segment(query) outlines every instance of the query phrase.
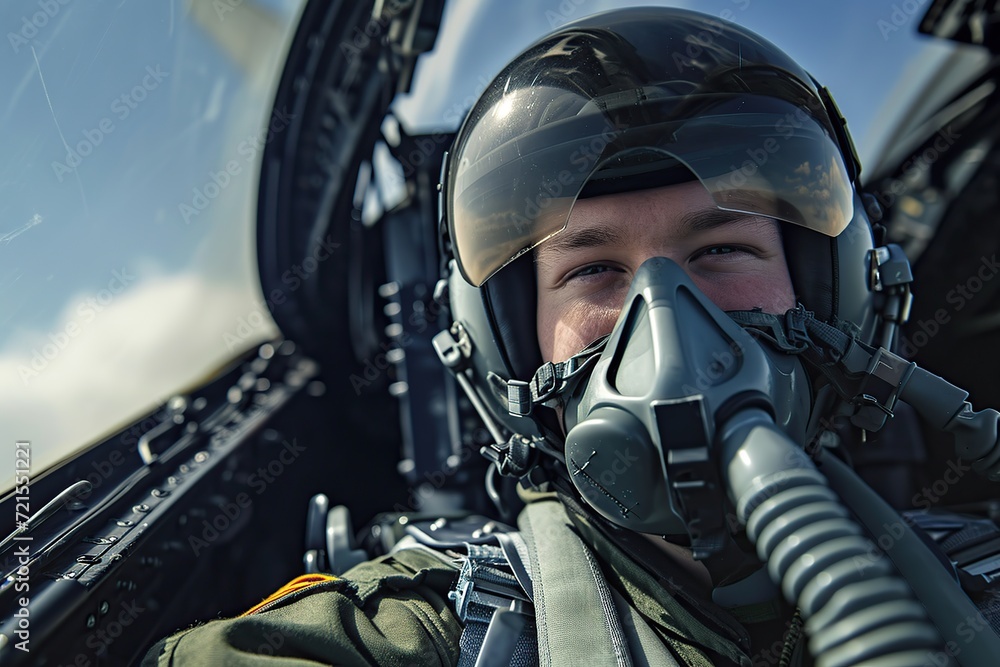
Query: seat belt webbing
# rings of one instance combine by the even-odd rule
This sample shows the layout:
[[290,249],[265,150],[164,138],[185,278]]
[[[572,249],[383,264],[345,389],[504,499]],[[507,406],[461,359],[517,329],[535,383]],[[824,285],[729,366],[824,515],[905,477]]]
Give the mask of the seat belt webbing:
[[622,631],[611,592],[592,555],[574,531],[562,505],[557,501],[543,501],[528,504],[518,520],[529,556],[538,639],[539,663],[542,667],[566,665],[572,667],[583,664],[616,665],[620,667],[632,667],[627,641]]

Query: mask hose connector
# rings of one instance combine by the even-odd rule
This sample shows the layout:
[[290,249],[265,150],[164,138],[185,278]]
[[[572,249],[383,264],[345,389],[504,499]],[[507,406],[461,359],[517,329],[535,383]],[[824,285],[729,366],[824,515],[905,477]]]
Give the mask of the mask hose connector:
[[860,664],[925,665],[930,652],[942,651],[943,643],[935,626],[885,556],[878,552],[807,455],[778,428],[765,410],[747,409],[728,420],[720,432],[722,471],[727,489],[759,557],[766,563],[770,577],[781,589],[787,601],[801,610],[810,640],[809,646],[820,667],[847,667]]

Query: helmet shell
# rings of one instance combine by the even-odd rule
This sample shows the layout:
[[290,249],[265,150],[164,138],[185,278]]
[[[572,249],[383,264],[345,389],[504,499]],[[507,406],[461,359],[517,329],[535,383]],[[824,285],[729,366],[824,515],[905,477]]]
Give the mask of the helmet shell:
[[531,250],[564,229],[576,199],[596,184],[622,190],[665,185],[680,169],[699,178],[719,207],[781,219],[786,258],[798,301],[827,321],[849,321],[869,333],[875,325],[867,277],[872,234],[856,185],[860,167],[844,121],[828,93],[779,48],[740,26],[696,12],[672,8],[630,8],[598,14],[566,26],[545,37],[519,55],[487,87],[461,126],[443,169],[440,230],[450,261],[450,295],[453,318],[467,329],[473,346],[472,378],[499,420],[513,431],[533,431],[527,420],[509,416],[489,374],[528,381],[542,362],[536,336],[536,288]]

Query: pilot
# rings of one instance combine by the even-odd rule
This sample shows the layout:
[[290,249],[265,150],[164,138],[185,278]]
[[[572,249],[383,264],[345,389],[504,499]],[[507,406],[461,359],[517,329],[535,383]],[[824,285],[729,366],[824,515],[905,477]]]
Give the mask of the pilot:
[[[874,233],[858,186],[859,166],[846,126],[827,91],[777,47],[739,26],[696,12],[663,8],[629,8],[596,15],[561,28],[522,53],[497,76],[470,111],[445,162],[441,203],[441,245],[449,260],[445,291],[454,324],[435,344],[498,440],[488,451],[499,473],[515,477],[526,503],[517,530],[472,536],[466,546],[445,549],[410,538],[389,555],[361,564],[341,576],[311,575],[300,578],[239,618],[213,621],[165,639],[150,650],[143,664],[270,665],[343,664],[596,664],[705,665],[810,664],[802,612],[772,583],[742,525],[748,514],[718,475],[726,449],[706,446],[741,431],[733,415],[752,413],[801,446],[780,465],[807,472],[801,447],[824,430],[814,377],[794,357],[797,347],[791,312],[847,336],[873,341],[877,321],[868,274]],[[752,338],[745,327],[772,332]],[[934,630],[916,626],[931,642]]]

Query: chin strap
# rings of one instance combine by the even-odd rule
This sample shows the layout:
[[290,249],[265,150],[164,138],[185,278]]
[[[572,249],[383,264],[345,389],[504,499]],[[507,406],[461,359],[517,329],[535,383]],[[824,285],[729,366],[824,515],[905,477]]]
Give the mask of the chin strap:
[[493,373],[488,376],[491,387],[512,416],[524,417],[530,415],[535,406],[542,405],[556,408],[561,402],[561,395],[571,390],[597,360],[602,352],[610,336],[606,335],[596,340],[580,352],[563,362],[547,362],[536,371],[530,381],[506,380]]
[[[529,436],[518,433],[507,435],[490,413],[479,393],[465,373],[471,367],[472,343],[464,327],[458,322],[434,336],[433,345],[440,360],[452,373],[494,439],[493,443],[481,448],[480,453],[493,463],[492,469],[504,476],[520,478],[530,475],[539,468],[536,452],[545,453],[565,466],[565,460],[560,447],[546,441],[546,436]],[[531,381],[505,380],[495,373],[488,373],[489,386],[502,405],[507,406],[511,415],[528,416],[536,405],[557,406],[563,391],[574,386],[584,376],[584,372],[598,359],[609,337],[605,336],[595,341],[585,349],[564,362],[544,364],[534,375]],[[549,434],[543,423],[536,423],[543,433]]]

